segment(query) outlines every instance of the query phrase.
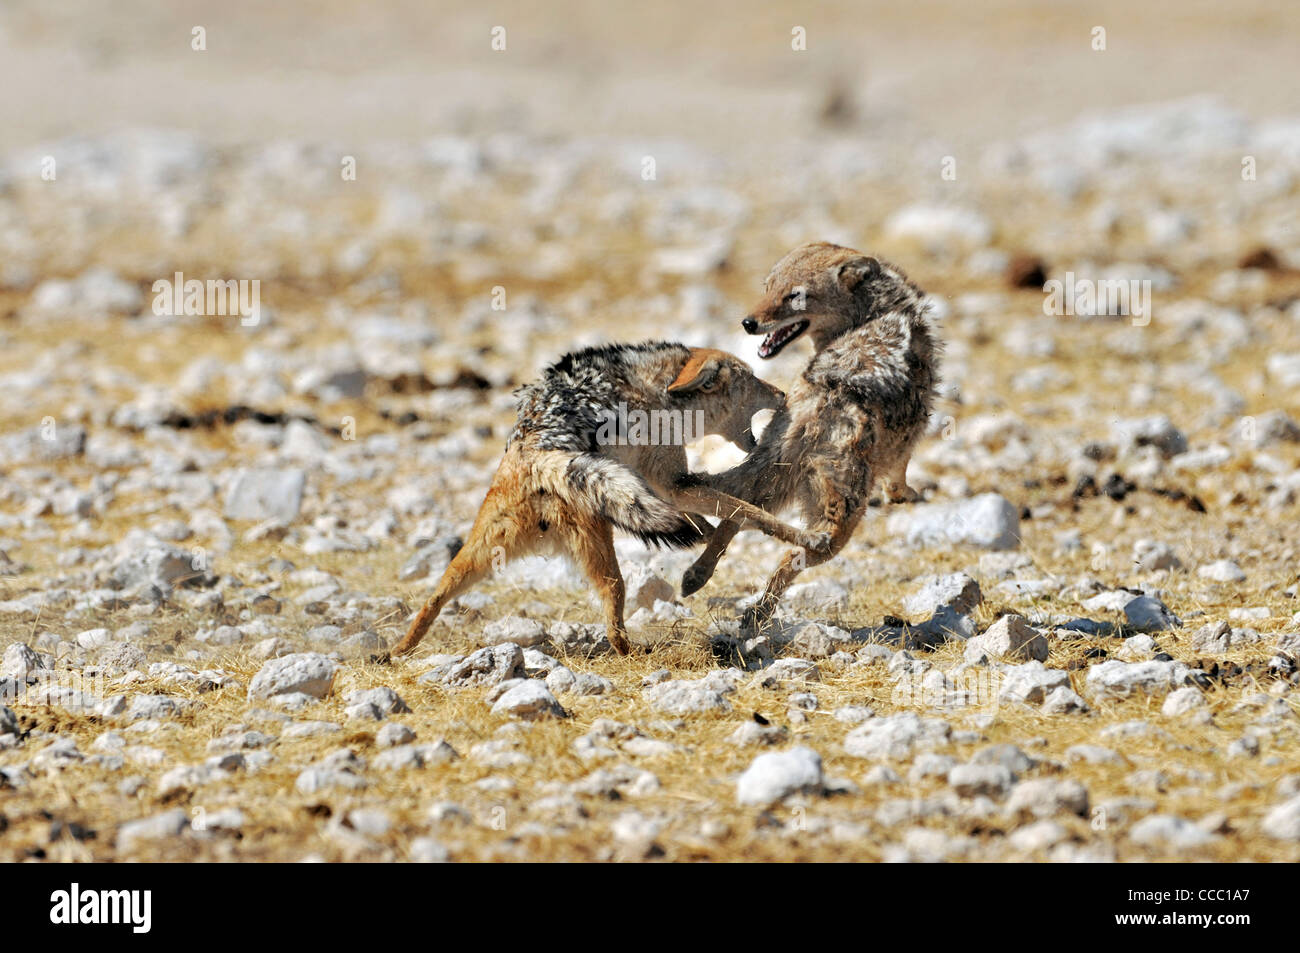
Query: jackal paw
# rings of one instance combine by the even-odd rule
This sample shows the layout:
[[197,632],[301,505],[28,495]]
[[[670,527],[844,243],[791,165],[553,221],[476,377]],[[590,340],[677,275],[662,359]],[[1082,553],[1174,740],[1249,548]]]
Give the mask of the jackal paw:
[[894,504],[899,504],[919,502],[923,500],[922,495],[917,491],[905,483],[900,486],[896,485],[889,487],[887,495],[890,502]]
[[684,572],[681,587],[683,597],[690,596],[704,587],[711,578],[714,568],[695,563]]
[[629,642],[622,633],[615,631],[608,632],[608,640],[611,646],[618,655],[625,656],[629,654],[631,648]]
[[809,532],[803,534],[802,543],[802,548],[815,555],[830,555],[832,544],[832,535],[828,532]]
[[768,622],[771,616],[771,610],[760,604],[752,605],[745,609],[740,622],[741,629],[745,632],[756,632]]

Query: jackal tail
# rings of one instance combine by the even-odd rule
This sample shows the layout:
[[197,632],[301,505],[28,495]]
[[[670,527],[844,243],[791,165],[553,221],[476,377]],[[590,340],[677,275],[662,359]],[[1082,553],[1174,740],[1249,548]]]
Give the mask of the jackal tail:
[[683,513],[655,494],[648,484],[632,470],[612,460],[589,453],[578,454],[551,452],[534,469],[535,476],[543,486],[574,507],[597,512],[616,526],[653,545],[674,548],[686,548],[701,542],[713,526],[701,517]]

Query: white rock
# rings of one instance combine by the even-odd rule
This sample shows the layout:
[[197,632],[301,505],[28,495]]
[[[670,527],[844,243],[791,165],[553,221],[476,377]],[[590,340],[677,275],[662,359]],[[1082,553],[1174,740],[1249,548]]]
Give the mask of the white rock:
[[737,801],[742,804],[765,806],[778,802],[797,792],[820,793],[823,787],[822,763],[820,755],[812,749],[801,746],[785,752],[767,753],[757,756],[737,782]]
[[1067,762],[1084,762],[1090,764],[1125,764],[1123,757],[1113,750],[1099,745],[1083,744],[1075,744],[1065,750],[1064,755]]
[[376,734],[376,745],[381,748],[392,748],[412,742],[416,739],[416,733],[407,726],[400,723],[390,722],[382,727]]
[[1141,539],[1136,542],[1133,550],[1132,561],[1142,571],[1172,570],[1181,568],[1182,564],[1175,553],[1172,547],[1165,543],[1149,539]]
[[917,749],[929,749],[947,744],[951,735],[951,726],[945,721],[920,717],[910,711],[899,714],[873,719],[852,730],[845,738],[844,749],[851,756],[881,760],[908,760]]
[[1212,841],[1214,837],[1189,820],[1177,816],[1161,814],[1152,814],[1135,823],[1129,832],[1130,839],[1136,843],[1150,845],[1164,845],[1177,848],[1191,848],[1201,846]]
[[1183,686],[1190,670],[1184,663],[1176,661],[1153,661],[1130,663],[1112,659],[1090,667],[1086,680],[1086,685],[1090,693],[1097,699],[1116,700],[1127,698],[1135,694],[1162,694]]
[[1000,618],[984,632],[969,639],[965,644],[964,657],[968,663],[977,663],[991,659],[1032,659],[1040,662],[1048,660],[1049,648],[1045,634],[1032,626],[1021,615],[1009,614]]
[[947,773],[947,779],[949,784],[957,794],[963,797],[974,797],[980,795],[995,797],[1004,796],[1011,787],[1014,777],[1011,771],[1002,764],[960,764],[951,768]]
[[241,471],[236,477],[225,500],[224,518],[236,520],[261,521],[271,520],[281,524],[289,524],[295,520],[301,508],[306,482],[306,473],[300,469],[253,469]]
[[1222,559],[1199,567],[1196,574],[1201,578],[1220,583],[1239,583],[1246,580],[1247,575],[1235,561],[1227,559]]
[[566,713],[544,683],[540,681],[529,679],[509,689],[492,705],[492,714],[503,714],[530,720],[548,717],[566,717]]
[[189,817],[184,809],[178,808],[154,816],[124,823],[118,828],[116,842],[119,850],[128,853],[149,842],[169,839],[181,835],[189,826]]
[[1062,684],[1061,688],[1054,688],[1043,701],[1043,715],[1059,715],[1082,714],[1088,711],[1088,704],[1078,692]]
[[1167,416],[1153,416],[1144,418],[1115,421],[1112,427],[1112,439],[1124,452],[1132,452],[1147,446],[1154,446],[1166,459],[1188,451],[1188,442],[1186,436],[1174,426]]
[[318,699],[326,697],[330,693],[337,668],[336,663],[327,657],[317,653],[296,653],[267,661],[253,678],[248,689],[249,700],[292,694],[302,694]]
[[1252,629],[1233,629],[1226,620],[1215,623],[1209,623],[1199,628],[1192,636],[1192,648],[1197,651],[1213,654],[1222,654],[1232,648],[1247,644],[1253,644],[1262,641],[1259,633]]
[[625,578],[625,612],[630,614],[639,609],[654,610],[657,601],[672,603],[676,598],[676,592],[672,584],[659,575],[643,567],[638,566]]
[[721,691],[703,681],[673,680],[649,686],[643,690],[643,695],[657,711],[677,715],[713,711],[730,712],[731,706]]
[[959,615],[969,615],[983,600],[979,584],[967,574],[959,572],[933,578],[927,581],[921,590],[905,599],[904,610],[912,617],[930,617],[943,607],[947,607]]
[[429,837],[418,837],[411,841],[409,848],[409,859],[415,863],[445,863],[449,861],[450,857],[448,849],[437,841]]
[[539,621],[516,616],[511,616],[493,621],[484,627],[481,641],[486,645],[495,645],[511,643],[521,647],[530,647],[538,645],[547,640],[546,628]]
[[1012,815],[1025,811],[1039,817],[1051,817],[1060,813],[1069,813],[1083,816],[1087,814],[1088,802],[1087,790],[1078,781],[1047,778],[1039,778],[1018,782],[1012,790],[1006,809]]
[[194,555],[139,531],[132,531],[116,549],[114,562],[109,571],[108,583],[111,588],[132,591],[153,585],[167,594],[176,586],[203,576],[195,567]]
[[2,664],[0,664],[0,676],[14,679],[21,682],[30,674],[34,676],[49,667],[45,659],[36,651],[23,643],[15,642],[6,647]]
[[1140,634],[1126,639],[1115,656],[1125,661],[1142,661],[1150,658],[1159,650],[1155,640],[1148,635]]
[[367,704],[374,705],[383,715],[410,713],[411,709],[403,699],[392,689],[386,686],[381,686],[372,689],[351,691],[345,696],[344,703],[349,706]]
[[1202,691],[1194,686],[1186,686],[1172,691],[1166,698],[1162,706],[1162,714],[1167,717],[1174,718],[1180,718],[1197,712],[1208,711],[1208,704]]
[[890,514],[888,528],[891,534],[902,536],[909,544],[927,546],[967,544],[993,550],[1017,549],[1020,543],[1019,512],[1013,504],[998,494],[986,493],[967,500],[950,503],[919,505]]
[[1271,809],[1261,822],[1261,830],[1269,837],[1279,840],[1300,841],[1300,796],[1296,796]]
[[1049,819],[1044,819],[1016,829],[1008,836],[1008,841],[1015,849],[1028,852],[1047,849],[1069,838],[1068,832],[1061,824]]
[[1032,661],[1004,669],[1004,678],[998,692],[998,701],[1012,701],[1033,704],[1043,704],[1052,693],[1062,688],[1068,691],[1070,682],[1068,673],[1062,670],[1046,668],[1040,661]]
[[450,686],[495,685],[512,679],[525,677],[524,656],[519,646],[512,642],[480,649],[463,658],[454,658],[443,662],[421,676],[418,682],[441,684]]
[[947,205],[913,204],[898,210],[886,220],[884,228],[887,235],[899,239],[914,239],[929,245],[956,245],[974,247],[988,245],[994,231],[987,219],[976,211],[959,206]]

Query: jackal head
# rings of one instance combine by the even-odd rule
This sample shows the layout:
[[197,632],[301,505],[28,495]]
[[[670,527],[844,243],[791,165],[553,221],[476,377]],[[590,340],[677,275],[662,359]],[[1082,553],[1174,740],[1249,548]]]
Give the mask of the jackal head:
[[757,439],[753,431],[753,417],[761,410],[778,408],[784,404],[784,392],[755,376],[747,364],[736,356],[719,350],[694,347],[676,378],[666,389],[673,408],[689,412],[702,411],[705,432],[719,434],[748,453],[756,447]]
[[920,292],[897,269],[852,249],[818,241],[797,247],[777,262],[765,281],[763,298],[741,325],[747,333],[766,335],[757,352],[760,358],[770,359],[807,331],[818,351],[841,334],[909,301],[919,300]]

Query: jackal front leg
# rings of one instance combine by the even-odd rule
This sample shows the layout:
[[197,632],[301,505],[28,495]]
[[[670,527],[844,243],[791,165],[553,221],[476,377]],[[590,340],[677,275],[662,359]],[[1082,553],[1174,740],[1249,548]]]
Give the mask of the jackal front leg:
[[691,595],[700,590],[711,578],[721,557],[736,534],[741,528],[739,524],[730,520],[723,520],[715,528],[705,549],[693,564],[683,574],[681,590],[684,597]]
[[675,490],[671,502],[680,509],[706,516],[711,516],[736,524],[737,529],[756,529],[790,544],[818,553],[826,553],[832,543],[829,532],[813,530],[800,530],[778,519],[768,512],[741,499],[706,486],[692,486]]

